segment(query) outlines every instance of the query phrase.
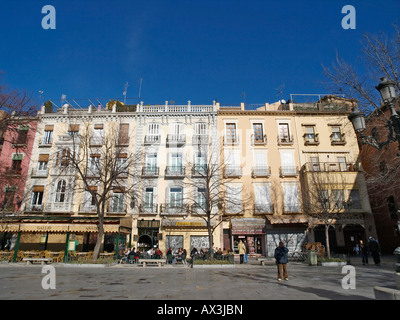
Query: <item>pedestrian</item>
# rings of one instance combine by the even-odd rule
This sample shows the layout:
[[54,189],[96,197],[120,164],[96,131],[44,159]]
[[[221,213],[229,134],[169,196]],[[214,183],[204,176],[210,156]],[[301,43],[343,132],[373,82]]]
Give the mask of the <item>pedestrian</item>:
[[240,240],[238,246],[239,253],[240,257],[240,264],[243,264],[244,260],[244,254],[246,253],[246,249],[245,244],[241,241],[243,240]]
[[248,259],[249,247],[246,240],[244,240],[244,244],[246,249],[244,255],[244,263],[246,264],[248,263]]
[[275,252],[274,257],[275,257],[278,270],[278,281],[281,281],[283,277],[285,280],[289,280],[288,277],[287,269],[288,257],[288,249],[284,246],[283,241],[279,242],[279,246],[275,249]]
[[379,245],[376,239],[374,239],[371,235],[369,238],[369,251],[370,251],[374,261],[375,265],[380,266],[380,261],[379,252],[380,250]]
[[365,245],[361,239],[360,242],[360,250],[362,257],[362,261],[363,265],[368,265],[368,246]]

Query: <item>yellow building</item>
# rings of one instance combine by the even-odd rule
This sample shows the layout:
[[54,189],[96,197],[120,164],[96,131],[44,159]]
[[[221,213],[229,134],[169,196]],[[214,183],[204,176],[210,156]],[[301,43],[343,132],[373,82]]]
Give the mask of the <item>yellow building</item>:
[[[337,251],[346,251],[366,236],[374,234],[375,228],[372,217],[363,173],[360,164],[357,140],[351,124],[347,118],[356,102],[328,96],[313,104],[276,103],[257,106],[251,110],[246,110],[244,104],[240,106],[218,106],[218,126],[220,133],[220,145],[223,150],[221,160],[226,166],[234,168],[229,175],[230,182],[242,190],[244,209],[240,214],[227,218],[223,226],[224,247],[236,246],[239,240],[246,240],[252,253],[272,256],[275,248],[280,240],[284,241],[292,252],[301,250],[301,246],[306,242],[326,242],[322,235],[321,222],[311,217],[311,213],[302,201],[308,194],[316,192],[311,179],[317,170],[330,172],[327,176],[332,178],[325,181],[324,192],[328,180],[342,180],[329,188],[339,190],[346,202],[353,198],[353,205],[343,217],[343,221],[333,221],[336,226],[331,237],[331,246]],[[229,217],[229,212],[222,212],[223,217]]]

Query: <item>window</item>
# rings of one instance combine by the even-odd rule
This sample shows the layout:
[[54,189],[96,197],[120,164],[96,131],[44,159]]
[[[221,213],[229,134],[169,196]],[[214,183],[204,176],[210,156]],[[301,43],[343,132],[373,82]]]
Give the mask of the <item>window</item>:
[[112,199],[112,212],[124,212],[125,198],[125,194],[120,191],[122,190],[114,190],[114,191]]
[[254,143],[262,143],[264,142],[263,131],[263,127],[261,123],[254,123],[253,126],[253,134],[254,140],[253,138]]
[[27,141],[29,127],[23,126],[21,126],[18,130],[18,135],[17,139],[16,144],[21,145],[25,145]]
[[199,174],[205,175],[207,171],[207,167],[206,156],[200,152],[196,152],[195,157],[195,168],[194,168],[196,173],[201,173]]
[[318,156],[312,156],[310,157],[311,165],[311,171],[318,171],[316,172],[320,171],[320,167],[319,158]]
[[147,125],[147,132],[145,138],[145,143],[151,144],[160,142],[160,125],[157,123],[152,123]]
[[89,174],[94,175],[98,175],[100,171],[101,162],[100,161],[100,154],[91,154],[90,158],[89,169]]
[[270,172],[267,162],[267,156],[266,152],[255,152],[254,155],[254,165],[253,172],[255,176],[262,176],[268,175],[270,174],[269,170]]
[[70,124],[68,130],[68,134],[73,137],[78,135],[79,131],[79,127],[81,127],[77,124]]
[[285,150],[280,150],[281,160],[281,174],[282,176],[289,175],[297,175],[297,169],[295,165],[294,152],[295,151]]
[[146,208],[152,208],[153,206],[154,193],[154,189],[152,188],[147,188],[145,189],[144,206]]
[[47,171],[48,166],[49,156],[48,154],[40,154],[39,157],[38,162],[38,166],[37,170],[40,171]]
[[341,130],[339,126],[332,126],[332,133],[331,137],[333,142],[338,142],[342,141],[342,137]]
[[17,159],[13,159],[12,162],[12,171],[16,173],[21,173],[22,167],[22,160]]
[[128,173],[129,167],[128,158],[128,154],[126,153],[118,153],[117,156],[115,166],[115,174],[120,175],[120,174],[127,175]]
[[204,210],[206,209],[206,189],[204,188],[197,188],[197,203],[200,208]]
[[71,154],[71,152],[69,148],[66,148],[58,152],[57,157],[57,165],[65,167],[69,166]]
[[305,126],[305,138],[306,142],[313,143],[317,142],[316,141],[315,126]]
[[345,201],[344,190],[338,189],[336,190],[332,190],[332,198],[334,205],[335,209],[336,209],[340,210],[345,208]]
[[321,210],[329,210],[330,208],[329,191],[327,190],[319,190],[318,193],[318,201]]
[[206,135],[208,134],[208,130],[207,125],[206,123],[196,123],[194,127],[194,134],[197,135]]
[[347,171],[347,167],[346,158],[344,157],[337,157],[338,163],[339,163],[340,171]]
[[254,185],[255,201],[255,212],[258,213],[272,212],[271,200],[270,195],[270,185],[268,184],[262,184],[258,185]]
[[5,193],[3,203],[3,208],[6,209],[13,209],[14,207],[14,198],[16,190],[16,187],[12,187],[9,186],[5,187]]
[[44,131],[43,140],[43,144],[52,144],[53,140],[53,134],[54,126],[52,125],[46,125]]
[[171,208],[175,208],[183,206],[182,205],[182,188],[171,188],[170,191],[170,199],[169,204]]
[[174,153],[170,155],[170,167],[171,171],[181,171],[182,169],[182,155],[177,153]]
[[227,123],[226,126],[226,142],[229,143],[234,143],[238,142],[236,130],[236,124],[234,123]]
[[102,124],[95,124],[93,129],[93,133],[91,139],[91,144],[94,145],[102,145],[103,141],[104,131],[104,125]]
[[300,212],[299,190],[299,188],[297,184],[285,184],[283,185],[284,197],[284,212]]
[[118,143],[120,145],[129,145],[129,124],[120,124],[119,130]]
[[44,186],[34,186],[33,189],[32,197],[32,201],[31,204],[33,209],[36,207],[41,207],[42,205],[44,190]]
[[361,200],[359,190],[355,189],[354,189],[350,191],[350,197],[349,195],[348,205],[349,209],[362,209]]
[[64,180],[60,180],[57,184],[56,191],[56,195],[55,202],[58,203],[62,203],[65,201],[66,189],[66,183]]
[[226,193],[225,200],[226,212],[229,213],[240,213],[243,211],[242,202],[242,185],[240,184],[232,184],[226,186]]
[[279,123],[278,127],[279,139],[280,142],[290,142],[291,140],[289,128],[289,124],[287,123]]

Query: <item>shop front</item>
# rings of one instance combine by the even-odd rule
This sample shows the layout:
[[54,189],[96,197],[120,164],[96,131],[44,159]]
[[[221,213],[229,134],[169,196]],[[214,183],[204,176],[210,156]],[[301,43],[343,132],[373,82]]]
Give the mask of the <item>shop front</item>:
[[[70,251],[85,252],[92,251],[97,240],[98,226],[95,220],[54,219],[50,220],[40,219],[34,219],[22,219],[18,221],[6,222],[3,221],[0,225],[1,236],[11,239],[10,245],[5,249],[11,251],[28,251],[32,250],[45,251],[61,251],[66,252]],[[123,219],[115,219],[113,220],[107,219],[103,226],[105,235],[103,239],[103,250],[106,250],[105,245],[107,240],[110,236],[114,239],[111,252],[124,245],[131,232],[131,228],[128,221],[123,221]]]
[[242,218],[238,219],[232,219],[231,223],[233,250],[235,254],[239,253],[238,249],[238,245],[241,240],[247,243],[249,250],[249,255],[254,256],[258,256],[265,255],[266,250],[265,245],[265,235],[266,237],[265,221],[264,219],[254,218]]
[[[209,243],[209,239],[206,221],[196,220],[189,220],[167,219],[163,219],[161,224],[162,228],[162,234],[160,244],[160,249],[165,251],[171,248],[173,252],[177,252],[179,248],[185,248],[189,256],[192,249],[195,248],[199,251],[203,249],[204,251],[213,246]],[[214,247],[219,245],[214,232]],[[212,221],[212,228],[215,228],[216,223]]]
[[267,234],[266,239],[266,257],[274,257],[275,249],[279,246],[279,242],[283,242],[290,252],[301,251],[303,246],[307,241],[308,217],[301,215],[287,215],[283,216],[269,216],[267,225],[266,230]]

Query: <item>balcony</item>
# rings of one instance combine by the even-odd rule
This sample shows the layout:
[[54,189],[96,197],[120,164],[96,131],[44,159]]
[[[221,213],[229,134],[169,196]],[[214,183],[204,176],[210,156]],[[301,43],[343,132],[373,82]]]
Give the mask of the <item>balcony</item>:
[[127,212],[127,207],[125,203],[121,204],[110,205],[107,212],[109,214],[126,214]]
[[280,177],[295,177],[299,175],[299,171],[297,166],[283,166],[281,167],[280,168]]
[[59,203],[47,203],[45,207],[45,212],[48,213],[52,212],[53,213],[57,213],[72,214],[72,210],[73,206],[72,203],[68,202],[61,202]]
[[239,144],[239,136],[237,135],[232,136],[228,137],[224,136],[223,138],[223,142],[224,146],[235,146]]
[[168,134],[167,137],[167,145],[171,145],[178,146],[184,145],[186,142],[186,135],[184,134]]
[[102,146],[103,144],[103,137],[91,137],[90,140],[90,146]]
[[253,178],[270,177],[271,173],[271,171],[270,166],[255,166],[257,167],[253,167],[252,172],[252,176]]
[[75,175],[76,173],[76,168],[72,166],[68,165],[60,165],[58,166],[54,166],[51,171],[51,175]]
[[265,146],[267,143],[267,136],[265,135],[261,136],[257,136],[253,134],[251,136],[251,142],[252,146]]
[[169,203],[165,203],[160,205],[160,214],[163,215],[172,215],[187,216],[188,214],[188,207],[186,204],[180,203],[171,204]]
[[149,145],[160,144],[161,140],[161,135],[145,135],[144,141],[144,145]]
[[239,166],[226,166],[224,170],[224,177],[227,178],[240,178],[242,175],[242,168]]
[[203,165],[195,165],[192,169],[192,177],[206,177],[207,175],[207,165],[205,164]]
[[274,212],[274,205],[267,203],[255,203],[254,206],[254,214],[273,214]]
[[39,178],[43,178],[47,177],[49,172],[48,168],[47,168],[43,170],[36,169],[32,169],[31,174],[32,178],[35,177]]
[[20,168],[16,168],[8,167],[6,168],[5,169],[4,174],[7,176],[21,176],[22,173],[22,169]]
[[321,162],[317,163],[307,163],[302,167],[302,171],[305,172],[362,172],[362,169],[360,165],[355,163],[333,162]]
[[201,134],[203,135],[198,134],[194,134],[192,138],[192,145],[205,145],[209,143],[209,136],[207,135]]
[[85,204],[81,204],[79,208],[79,213],[88,214],[97,214],[97,210],[96,205],[92,205],[84,203]]
[[183,166],[167,166],[165,170],[165,177],[171,178],[175,177],[176,178],[184,178],[185,176],[185,167]]
[[283,210],[284,214],[299,213],[301,212],[301,208],[300,204],[284,204],[284,206]]
[[150,204],[144,203],[139,206],[139,214],[150,214],[148,215],[154,214],[154,215],[158,213],[158,205],[156,204]]
[[303,135],[304,141],[304,145],[309,146],[316,145],[316,146],[320,144],[319,138],[319,134],[317,133],[313,134],[305,134]]
[[148,166],[144,166],[142,169],[142,177],[158,177],[159,175],[159,167]]
[[286,145],[293,145],[294,143],[293,135],[289,135],[285,136],[278,135],[277,139],[278,143],[279,146]]
[[44,209],[44,205],[42,204],[31,204],[27,206],[26,211],[33,212],[35,212],[42,213]]
[[337,145],[344,145],[346,144],[345,135],[344,133],[339,133],[341,134],[332,134],[330,135],[331,143],[332,146]]

